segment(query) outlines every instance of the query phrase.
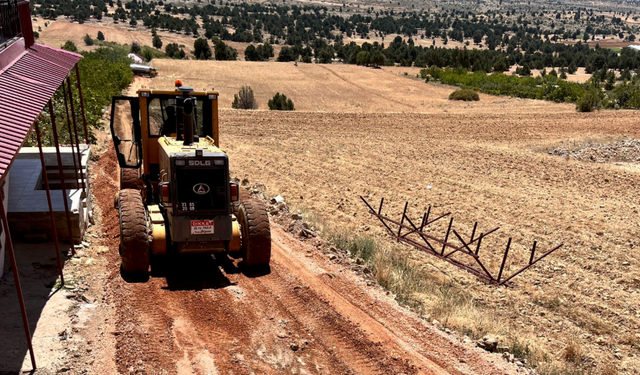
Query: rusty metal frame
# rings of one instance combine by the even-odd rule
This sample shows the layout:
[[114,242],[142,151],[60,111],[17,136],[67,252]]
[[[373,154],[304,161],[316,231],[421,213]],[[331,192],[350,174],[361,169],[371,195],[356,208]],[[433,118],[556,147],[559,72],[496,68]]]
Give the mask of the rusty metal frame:
[[[370,214],[376,217],[384,226],[390,235],[400,242],[405,243],[465,270],[483,280],[494,285],[507,285],[516,276],[520,274],[563,246],[563,243],[552,248],[539,257],[535,257],[537,241],[533,242],[528,263],[509,276],[503,277],[504,271],[512,244],[512,238],[509,238],[502,259],[501,265],[496,277],[485,265],[479,254],[483,239],[499,230],[500,226],[475,236],[478,228],[478,221],[474,225],[470,238],[467,242],[453,227],[453,218],[450,219],[443,239],[424,232],[425,227],[443,218],[447,217],[452,213],[446,213],[430,221],[431,205],[423,215],[420,226],[416,226],[407,214],[408,202],[405,203],[401,219],[397,221],[382,214],[384,198],[381,199],[380,204],[377,210],[372,207],[363,196],[359,196],[367,207]],[[472,266],[452,257],[457,254],[464,255],[471,259]],[[458,244],[450,241],[451,233],[457,240]],[[433,244],[443,245],[438,250]],[[475,250],[470,247],[475,243]],[[414,235],[413,239],[408,237]],[[397,225],[397,229],[392,227]],[[407,232],[402,233],[403,229]]]

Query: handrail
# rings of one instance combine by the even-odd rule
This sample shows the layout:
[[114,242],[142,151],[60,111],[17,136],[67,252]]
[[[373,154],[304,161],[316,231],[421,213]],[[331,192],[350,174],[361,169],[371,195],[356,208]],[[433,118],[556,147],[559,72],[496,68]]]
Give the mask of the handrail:
[[18,7],[18,0],[0,0],[0,52],[22,36]]

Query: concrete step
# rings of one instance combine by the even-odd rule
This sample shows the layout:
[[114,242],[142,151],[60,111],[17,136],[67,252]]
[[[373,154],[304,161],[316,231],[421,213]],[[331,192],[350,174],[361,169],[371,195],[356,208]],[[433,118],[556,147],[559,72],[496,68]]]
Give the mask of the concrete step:
[[[63,175],[65,179],[70,178],[75,178],[76,174],[75,170],[73,168],[69,169],[63,169]],[[59,171],[56,167],[56,169],[48,169],[47,167],[47,176],[49,179],[58,178],[59,176]],[[86,168],[82,168],[82,172],[86,177],[87,173],[87,172]],[[79,178],[80,176],[80,170],[78,170],[77,174]]]
[[[77,189],[82,187],[82,180],[80,179],[76,180],[73,178],[69,179],[65,179],[65,187],[68,189]],[[51,190],[60,190],[62,189],[62,185],[60,179],[56,178],[57,179],[49,179],[49,186]],[[86,181],[85,184],[86,186]]]

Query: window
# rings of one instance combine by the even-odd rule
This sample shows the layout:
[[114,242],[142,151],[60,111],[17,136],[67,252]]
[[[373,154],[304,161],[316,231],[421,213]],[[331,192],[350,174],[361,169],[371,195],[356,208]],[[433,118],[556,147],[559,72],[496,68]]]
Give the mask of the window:
[[[151,96],[148,107],[149,137],[159,137],[165,135],[169,135],[177,133],[176,127],[182,134],[183,126],[181,100],[175,97],[171,98],[166,96],[156,97]],[[195,133],[201,137],[205,136],[203,128],[204,117],[203,112],[203,107],[210,102],[203,97],[196,97],[196,108],[194,112],[194,121],[196,126]]]

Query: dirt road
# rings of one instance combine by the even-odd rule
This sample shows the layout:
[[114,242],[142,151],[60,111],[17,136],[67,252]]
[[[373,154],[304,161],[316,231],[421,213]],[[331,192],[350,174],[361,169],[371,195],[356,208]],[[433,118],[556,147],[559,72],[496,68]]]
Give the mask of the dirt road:
[[115,159],[109,150],[94,169],[94,190],[103,228],[103,243],[108,248],[106,266],[109,275],[104,299],[112,314],[112,322],[97,330],[112,332],[101,342],[103,358],[97,357],[94,366],[113,366],[118,373],[175,374],[436,374],[504,374],[513,372],[499,358],[457,341],[401,307],[379,288],[369,287],[364,279],[345,267],[328,261],[316,248],[297,240],[278,225],[272,227],[273,249],[271,274],[258,277],[245,276],[229,258],[217,259],[205,256],[183,257],[168,270],[156,272],[147,283],[124,283],[119,274],[117,213],[111,206],[116,189]]

